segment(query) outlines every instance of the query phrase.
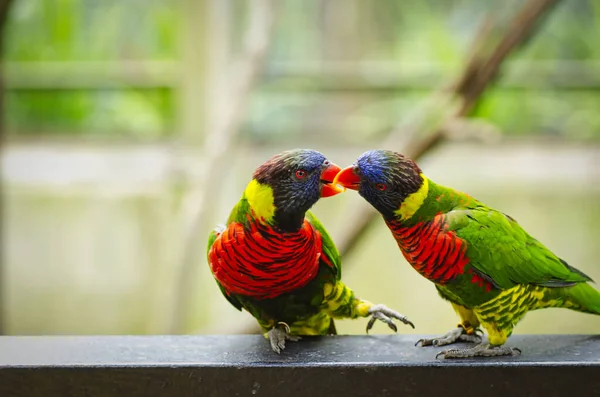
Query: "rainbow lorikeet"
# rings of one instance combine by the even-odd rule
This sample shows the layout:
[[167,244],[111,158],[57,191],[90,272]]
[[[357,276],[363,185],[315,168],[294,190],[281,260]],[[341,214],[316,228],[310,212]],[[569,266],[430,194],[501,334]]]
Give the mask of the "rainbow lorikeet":
[[345,190],[331,183],[340,169],[315,150],[295,149],[276,155],[258,167],[239,201],[231,212],[226,225],[217,228],[209,236],[207,253],[209,266],[223,294],[232,305],[240,310],[245,309],[254,316],[270,341],[272,349],[278,353],[285,347],[286,340],[298,340],[300,335],[323,335],[336,333],[334,318],[353,318],[372,316],[367,325],[367,332],[378,318],[397,331],[393,318],[415,327],[406,317],[382,305],[376,305],[358,298],[341,280],[341,261],[337,248],[321,223],[309,210],[321,197],[330,197]]
[[[464,193],[437,184],[427,178],[413,161],[399,153],[383,150],[372,150],[361,155],[354,164],[338,173],[333,183],[355,190],[380,212],[405,258],[420,274],[434,283],[440,296],[450,302],[462,321],[457,328],[438,338],[421,340],[416,344],[441,346],[460,341],[479,343],[474,348],[445,350],[438,354],[448,358],[461,358],[518,354],[521,350],[504,345],[516,324],[530,310],[552,307],[561,307],[587,313],[600,314],[600,293],[589,284],[590,277],[566,263],[523,229],[513,218],[488,206]],[[482,343],[480,325],[488,332],[489,343]]]

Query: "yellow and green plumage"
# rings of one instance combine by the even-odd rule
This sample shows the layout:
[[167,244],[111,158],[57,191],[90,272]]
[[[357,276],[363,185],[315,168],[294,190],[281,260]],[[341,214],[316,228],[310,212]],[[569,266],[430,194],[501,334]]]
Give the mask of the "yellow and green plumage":
[[408,322],[403,316],[384,307],[356,298],[353,292],[341,282],[341,262],[338,250],[322,224],[308,209],[322,197],[332,196],[340,191],[329,184],[340,169],[314,150],[293,150],[275,156],[258,168],[239,201],[231,212],[226,225],[213,231],[209,237],[207,252],[208,262],[219,287],[230,303],[240,310],[245,309],[254,316],[277,352],[284,348],[285,340],[295,340],[302,335],[315,335],[336,334],[334,318],[354,318],[372,315],[395,327],[389,316]]
[[422,340],[423,345],[442,345],[458,341],[479,341],[475,332],[480,325],[487,331],[491,347],[483,344],[472,349],[443,351],[447,358],[512,354],[513,350],[502,346],[511,334],[514,327],[528,311],[550,307],[560,307],[600,315],[600,293],[589,284],[590,278],[561,259],[528,233],[511,217],[487,206],[464,193],[437,184],[425,177],[414,162],[398,153],[379,150],[364,153],[354,165],[339,173],[336,182],[356,190],[382,214],[407,261],[423,276],[434,282],[440,295],[450,302],[461,319],[460,327],[442,337],[431,340]]

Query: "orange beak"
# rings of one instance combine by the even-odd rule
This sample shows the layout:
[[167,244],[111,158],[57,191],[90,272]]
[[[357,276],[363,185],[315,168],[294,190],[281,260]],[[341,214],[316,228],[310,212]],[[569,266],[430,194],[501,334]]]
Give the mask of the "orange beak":
[[349,166],[338,173],[331,184],[336,185],[340,185],[345,188],[355,190],[359,190],[360,182],[361,182],[360,178],[354,171],[354,166]]
[[322,171],[320,178],[323,185],[321,189],[321,198],[330,197],[336,195],[345,191],[345,188],[333,183],[334,180],[341,169],[340,167],[333,163],[330,163],[326,169]]

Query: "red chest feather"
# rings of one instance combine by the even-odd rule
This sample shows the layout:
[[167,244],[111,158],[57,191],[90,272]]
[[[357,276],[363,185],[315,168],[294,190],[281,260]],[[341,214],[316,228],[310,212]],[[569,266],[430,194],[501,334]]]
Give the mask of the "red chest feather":
[[[209,264],[215,277],[229,293],[244,295],[259,299],[269,299],[305,286],[318,273],[321,254],[321,235],[305,220],[299,231],[290,233],[279,233],[268,226],[249,218],[249,227],[238,223],[232,223],[217,237],[208,254]],[[327,263],[329,258],[323,258]]]
[[455,235],[454,231],[448,230],[444,214],[439,214],[432,221],[419,223],[411,227],[405,227],[394,221],[388,222],[388,226],[394,235],[405,258],[418,272],[428,279],[439,284],[446,284],[457,276],[464,273],[464,267],[469,261],[465,254],[466,250],[466,243]]

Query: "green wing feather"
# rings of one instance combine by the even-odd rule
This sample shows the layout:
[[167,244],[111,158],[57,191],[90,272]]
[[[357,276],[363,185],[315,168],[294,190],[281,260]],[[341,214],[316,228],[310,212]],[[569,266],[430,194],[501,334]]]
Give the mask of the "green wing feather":
[[338,250],[335,244],[323,225],[318,219],[311,211],[307,211],[306,218],[311,225],[321,234],[323,254],[329,258],[333,265],[336,277],[336,280],[340,280],[342,271],[341,266],[341,258]]
[[[222,285],[222,284],[215,280],[219,288],[227,300],[236,308],[241,311],[242,309],[242,304],[234,297],[228,294],[226,290]],[[219,234],[222,233],[225,227],[221,225],[216,228],[210,233],[208,241],[207,250],[207,257],[211,248]]]
[[467,255],[471,264],[480,275],[500,288],[507,289],[520,284],[532,284],[550,287],[564,287],[591,280],[588,276],[570,266],[529,234],[511,217],[483,205],[479,205],[471,209],[457,210],[446,213],[446,219],[451,229],[455,231],[457,236],[467,242]]

